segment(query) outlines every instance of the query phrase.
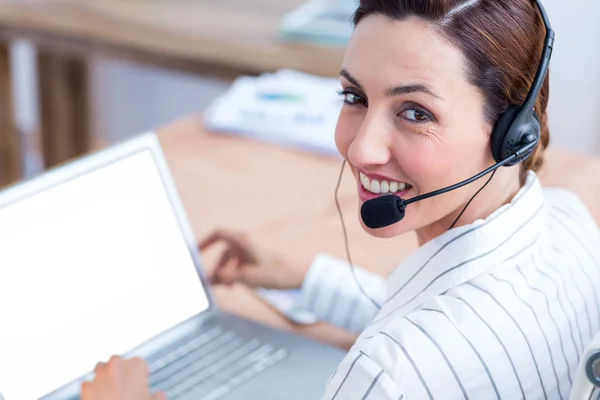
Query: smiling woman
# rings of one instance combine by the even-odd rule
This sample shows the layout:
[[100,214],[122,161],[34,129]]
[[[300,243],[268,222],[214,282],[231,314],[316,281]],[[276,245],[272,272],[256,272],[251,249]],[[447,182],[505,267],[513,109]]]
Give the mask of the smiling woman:
[[[252,245],[243,235],[219,232],[202,241],[202,251],[218,242],[227,245],[214,271],[213,281],[276,288],[302,287],[302,302],[313,314],[360,336],[326,385],[324,399],[568,399],[580,356],[600,325],[600,233],[588,210],[576,196],[566,190],[542,188],[536,173],[549,140],[546,111],[549,96],[547,68],[553,42],[545,12],[538,0],[361,0],[354,17],[355,29],[348,46],[340,74],[343,104],[335,134],[337,147],[354,176],[361,205],[373,200],[406,198],[411,207],[401,221],[373,229],[363,223],[364,231],[379,238],[392,238],[415,231],[421,246],[385,278],[320,253],[309,267],[289,264]],[[494,166],[500,167],[484,181],[474,180],[455,190],[428,197]]]
[[[457,2],[363,1],[355,14],[356,31],[345,57],[341,73],[345,108],[340,118],[336,135],[338,147],[348,160],[353,171],[365,190],[359,190],[363,202],[381,192],[381,181],[374,175],[385,176],[384,180],[403,182],[412,189],[401,196],[415,196],[461,181],[494,164],[489,142],[491,133],[500,116],[511,106],[523,103],[536,74],[545,34],[541,20],[529,0],[511,3],[489,3],[482,1]],[[491,202],[481,194],[461,217],[463,224],[473,220],[476,215],[487,215],[514,196],[524,181],[526,170],[537,170],[543,163],[543,152],[549,140],[546,112],[548,97],[548,75],[534,107],[540,122],[540,142],[533,156],[526,160],[520,170],[501,170],[495,176],[487,192],[501,197]],[[388,237],[416,229],[421,243],[425,243],[445,231],[461,212],[462,208],[479,188],[472,185],[439,198],[414,206],[403,224],[373,232],[376,236]],[[379,143],[390,144],[372,151]],[[518,26],[513,30],[507,30],[507,24]]]

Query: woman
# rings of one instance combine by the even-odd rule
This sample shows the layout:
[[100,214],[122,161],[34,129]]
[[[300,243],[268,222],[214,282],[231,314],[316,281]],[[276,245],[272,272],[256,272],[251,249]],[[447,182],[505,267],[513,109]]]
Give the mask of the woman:
[[[402,222],[376,229],[364,228],[375,237],[390,238],[415,230],[421,247],[385,279],[360,268],[356,271],[365,295],[352,280],[347,264],[321,254],[309,268],[284,264],[232,233],[217,233],[200,244],[204,250],[219,240],[230,245],[216,269],[214,279],[222,282],[241,281],[250,285],[281,288],[303,287],[307,305],[321,317],[355,332],[362,332],[325,387],[325,399],[421,399],[501,399],[567,399],[577,365],[586,345],[600,328],[600,268],[600,236],[590,214],[574,195],[559,189],[542,189],[535,171],[540,168],[549,138],[546,110],[550,91],[547,76],[534,107],[541,125],[540,141],[532,155],[519,165],[499,168],[491,177],[410,205]],[[361,204],[389,192],[406,199],[460,182],[494,164],[491,136],[500,116],[511,106],[523,104],[536,74],[546,32],[533,0],[362,0],[354,18],[356,27],[346,52],[341,74],[343,107],[336,130],[336,143],[356,179]],[[83,386],[83,400],[126,398],[132,400],[150,398],[143,362],[113,358],[108,365],[100,364],[96,380]],[[119,397],[126,389],[136,393]]]

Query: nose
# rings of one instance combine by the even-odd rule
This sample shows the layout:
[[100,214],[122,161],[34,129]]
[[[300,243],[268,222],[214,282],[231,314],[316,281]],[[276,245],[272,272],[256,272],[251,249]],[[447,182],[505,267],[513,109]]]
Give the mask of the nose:
[[366,168],[370,166],[383,165],[387,164],[390,160],[391,155],[390,146],[390,128],[385,117],[374,114],[367,114],[363,120],[360,129],[348,149],[348,160],[355,166],[361,168]]

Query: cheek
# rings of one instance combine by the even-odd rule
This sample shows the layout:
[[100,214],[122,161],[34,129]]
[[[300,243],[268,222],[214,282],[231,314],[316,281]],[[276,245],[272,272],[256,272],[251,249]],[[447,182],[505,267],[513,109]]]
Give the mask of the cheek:
[[435,180],[443,179],[452,168],[453,161],[452,152],[445,144],[426,136],[421,136],[415,135],[412,139],[399,145],[395,153],[395,157],[401,168],[411,182],[421,194],[426,191],[430,190],[440,183]]
[[335,142],[338,150],[344,158],[347,158],[349,149],[350,146],[356,137],[360,129],[361,121],[356,115],[352,115],[342,110],[338,119],[335,131]]

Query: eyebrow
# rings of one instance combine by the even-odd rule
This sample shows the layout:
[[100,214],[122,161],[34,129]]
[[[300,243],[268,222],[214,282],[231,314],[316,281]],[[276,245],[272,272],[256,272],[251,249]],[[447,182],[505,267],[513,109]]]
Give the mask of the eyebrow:
[[[386,93],[387,96],[392,97],[411,93],[420,92],[431,96],[440,99],[442,98],[433,90],[427,86],[423,84],[414,84],[412,85],[407,85],[394,87],[387,90]],[[345,68],[340,71],[340,75],[346,79],[361,90],[364,90],[360,84]]]

